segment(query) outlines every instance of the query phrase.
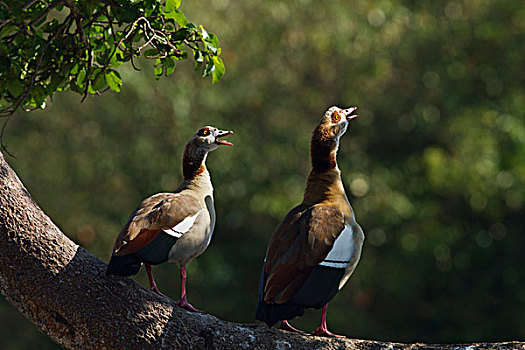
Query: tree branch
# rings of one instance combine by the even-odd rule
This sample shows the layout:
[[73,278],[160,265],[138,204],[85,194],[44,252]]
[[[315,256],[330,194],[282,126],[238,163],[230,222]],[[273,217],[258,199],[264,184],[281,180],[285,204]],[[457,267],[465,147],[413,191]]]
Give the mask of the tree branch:
[[65,4],[65,0],[57,0],[52,3],[35,19],[28,23],[30,24],[27,25],[32,26],[40,21],[44,18],[53,10],[57,7],[61,5]]
[[[387,343],[352,339],[332,339],[292,334],[257,324],[237,324],[220,320],[211,315],[191,313],[177,307],[171,299],[161,297],[128,278],[105,277],[106,264],[67,238],[41,210],[0,153],[0,292],[13,304],[37,327],[59,344],[70,349],[274,349],[282,348],[300,349],[464,349],[466,346]],[[470,344],[470,349],[508,349],[525,348],[525,343],[509,342],[505,343]]]

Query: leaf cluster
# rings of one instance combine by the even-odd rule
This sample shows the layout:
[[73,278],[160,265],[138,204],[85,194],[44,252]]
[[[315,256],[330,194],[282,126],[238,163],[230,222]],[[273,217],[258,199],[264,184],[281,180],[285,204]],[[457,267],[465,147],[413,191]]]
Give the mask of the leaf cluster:
[[56,92],[70,89],[84,96],[101,93],[108,90],[121,91],[122,78],[116,68],[129,61],[135,68],[134,61],[140,56],[155,60],[155,78],[174,73],[176,62],[193,56],[197,70],[202,69],[204,76],[211,76],[214,84],[222,77],[225,71],[217,36],[206,31],[203,26],[190,23],[179,8],[182,0],[147,0],[141,1],[119,0],[91,1],[61,0],[21,1],[0,2],[0,116],[9,116],[20,108],[29,110],[45,107],[46,100]]

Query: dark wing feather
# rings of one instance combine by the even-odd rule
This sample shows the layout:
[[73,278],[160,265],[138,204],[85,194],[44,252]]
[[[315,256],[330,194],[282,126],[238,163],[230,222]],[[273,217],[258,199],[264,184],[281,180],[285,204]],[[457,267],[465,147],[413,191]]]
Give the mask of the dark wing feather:
[[319,206],[307,207],[302,204],[290,211],[273,234],[267,252],[264,272],[267,277],[264,289],[264,302],[269,303],[285,303],[294,295],[304,282],[310,273],[313,267],[323,261],[330,251],[334,242],[344,228],[344,217],[341,211],[333,207]]
[[122,229],[115,243],[113,251],[114,255],[125,255],[134,253],[141,249],[153,241],[162,230],[173,227],[189,216],[193,216],[204,207],[193,196],[182,193],[159,193],[144,200],[131,215],[127,222]]

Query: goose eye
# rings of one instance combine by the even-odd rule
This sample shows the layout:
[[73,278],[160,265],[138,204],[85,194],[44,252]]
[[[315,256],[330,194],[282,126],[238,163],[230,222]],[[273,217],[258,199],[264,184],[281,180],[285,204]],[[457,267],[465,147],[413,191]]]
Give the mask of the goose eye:
[[199,136],[206,136],[210,134],[210,130],[206,128],[202,128],[204,129],[199,130]]
[[332,121],[332,123],[338,123],[341,119],[341,118],[338,112],[334,112],[331,117]]

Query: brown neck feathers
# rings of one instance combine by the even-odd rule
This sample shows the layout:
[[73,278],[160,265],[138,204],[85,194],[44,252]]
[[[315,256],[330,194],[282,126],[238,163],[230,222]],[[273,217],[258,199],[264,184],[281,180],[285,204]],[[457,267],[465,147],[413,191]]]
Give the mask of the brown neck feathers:
[[316,138],[314,134],[311,141],[311,157],[312,167],[314,171],[319,173],[328,171],[337,167],[336,153],[337,149],[337,141],[330,139],[324,139]]
[[201,174],[206,170],[205,164],[206,152],[196,150],[186,146],[184,151],[183,160],[183,172],[184,180],[188,180],[192,179]]

